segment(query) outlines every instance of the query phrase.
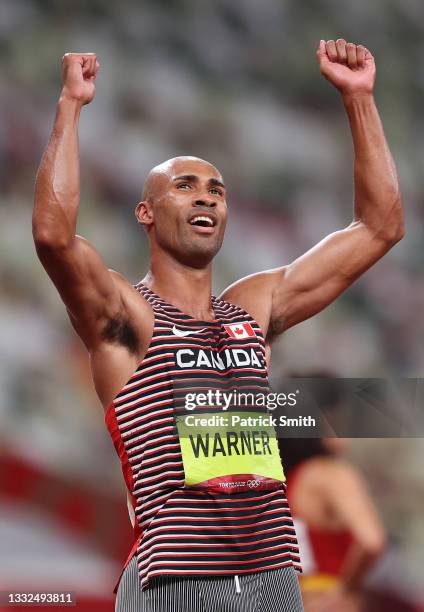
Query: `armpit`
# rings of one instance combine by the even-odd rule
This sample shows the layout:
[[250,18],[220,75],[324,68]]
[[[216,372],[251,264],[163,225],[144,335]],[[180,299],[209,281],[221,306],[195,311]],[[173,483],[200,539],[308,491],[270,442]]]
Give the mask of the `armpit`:
[[102,332],[102,339],[110,343],[125,346],[131,354],[138,354],[139,344],[136,333],[127,316],[120,314],[108,321]]

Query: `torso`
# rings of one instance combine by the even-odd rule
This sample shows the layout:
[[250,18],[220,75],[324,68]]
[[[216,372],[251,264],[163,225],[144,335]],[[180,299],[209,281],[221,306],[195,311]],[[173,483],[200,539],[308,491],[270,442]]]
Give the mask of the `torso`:
[[353,537],[351,533],[335,514],[325,495],[325,480],[332,476],[331,464],[336,460],[330,457],[317,457],[306,460],[288,472],[288,498],[295,523],[304,573],[301,583],[304,596],[312,597],[335,586],[334,578],[342,573],[345,561],[353,541]]
[[[92,375],[97,394],[105,410],[144,358],[151,340],[154,326],[154,314],[152,308],[140,293],[120,275],[115,275],[115,280],[119,285],[125,308],[125,313],[105,329],[107,337],[90,354],[90,363]],[[258,323],[265,337],[268,323],[266,313],[259,300],[252,300],[246,291],[245,300],[238,297],[237,301],[232,301],[230,295],[225,295],[226,300],[239,306],[248,311]],[[268,342],[265,348],[268,367],[270,360],[270,346]],[[191,313],[183,308],[189,315]]]
[[[194,319],[139,282],[137,287],[154,310],[155,322],[148,349],[143,360],[125,363],[131,366],[130,374],[108,407],[105,419],[119,457],[134,511],[137,541],[136,548],[142,586],[147,586],[149,578],[162,574],[227,574],[253,572],[288,565],[298,566],[299,561],[296,537],[285,494],[284,475],[269,474],[272,486],[263,488],[257,478],[253,481],[237,470],[240,454],[243,468],[249,455],[266,455],[265,451],[254,446],[235,453],[225,450],[225,440],[234,439],[234,431],[219,433],[212,446],[204,440],[202,447],[205,458],[195,466],[192,461],[185,462],[183,439],[189,439],[179,427],[182,415],[187,415],[187,393],[217,389],[227,392],[235,390],[267,392],[268,386],[264,339],[258,323],[243,309],[219,298],[212,298],[211,302],[216,318],[212,321]],[[227,459],[217,467],[216,474],[202,470],[218,453]],[[221,406],[196,405],[196,414],[206,415],[211,411],[222,413]],[[209,489],[211,482],[220,480],[231,485],[217,490]],[[240,411],[257,411],[261,408],[248,405]],[[221,472],[223,466],[237,471]],[[255,469],[259,462],[255,456]]]

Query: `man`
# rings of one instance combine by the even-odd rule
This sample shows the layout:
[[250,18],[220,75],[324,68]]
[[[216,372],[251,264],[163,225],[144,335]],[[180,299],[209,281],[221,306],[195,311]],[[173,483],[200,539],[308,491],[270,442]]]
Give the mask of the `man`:
[[[226,189],[220,172],[213,165],[194,157],[178,157],[156,166],[148,176],[135,214],[147,233],[151,254],[150,271],[135,288],[119,274],[107,269],[93,247],[75,233],[79,201],[78,119],[82,106],[93,101],[98,64],[95,54],[66,54],[63,59],[63,85],[52,134],[37,176],[32,230],[38,255],[66,305],[71,322],[89,351],[94,384],[106,412],[106,421],[121,459],[135,517],[136,542],[118,590],[117,610],[205,610],[254,610],[259,596],[262,610],[301,610],[301,604],[293,568],[299,562],[295,536],[284,492],[284,476],[275,462],[275,443],[265,431],[261,448],[253,430],[244,431],[246,470],[241,469],[237,432],[226,432],[228,446],[225,451],[218,428],[214,427],[214,457],[209,457],[209,436],[198,429],[192,435],[183,433],[178,397],[187,380],[204,389],[224,380],[232,388],[245,384],[250,388],[263,389],[267,381],[266,361],[272,341],[285,330],[322,310],[394,245],[403,235],[402,208],[396,172],[373,99],[375,61],[367,48],[340,40],[321,41],[317,54],[321,72],[340,91],[352,131],[355,154],[355,199],[353,223],[334,233],[289,265],[246,277],[225,290],[220,299],[211,298],[212,261],[222,244],[227,216]],[[228,469],[214,465],[204,477],[194,471],[201,465],[212,465],[218,452],[227,458]],[[266,457],[256,472],[250,469],[251,440],[256,454]],[[254,476],[254,480],[236,480],[241,473]]]

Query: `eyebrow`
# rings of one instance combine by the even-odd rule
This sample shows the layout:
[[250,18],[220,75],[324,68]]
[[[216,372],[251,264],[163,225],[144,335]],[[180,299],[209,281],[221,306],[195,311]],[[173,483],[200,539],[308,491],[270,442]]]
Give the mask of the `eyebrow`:
[[[193,183],[199,182],[199,177],[196,175],[180,175],[180,176],[173,178],[174,183],[175,181],[184,180],[190,182],[195,182]],[[223,182],[218,179],[214,178],[210,178],[207,183],[212,186],[218,186],[224,189],[226,189],[225,185]]]

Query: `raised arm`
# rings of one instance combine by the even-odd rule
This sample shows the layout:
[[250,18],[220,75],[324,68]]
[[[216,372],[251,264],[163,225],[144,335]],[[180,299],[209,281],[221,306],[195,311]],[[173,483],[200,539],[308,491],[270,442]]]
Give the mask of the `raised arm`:
[[[374,58],[364,46],[352,44],[341,39],[337,41],[321,41],[317,54],[321,72],[340,92],[349,121],[352,134],[354,150],[354,215],[352,223],[347,227],[328,236],[309,251],[289,265],[244,279],[225,292],[226,297],[256,312],[269,336],[272,337],[319,312],[341,294],[356,279],[379,259],[397,242],[403,237],[403,218],[401,198],[396,170],[373,97],[375,74]],[[261,294],[261,307],[254,306],[254,294]]]
[[87,241],[76,235],[76,227],[80,196],[80,175],[78,125],[82,106],[91,102],[95,94],[95,80],[99,66],[94,54],[72,54],[65,55],[62,61],[63,71],[63,86],[49,143],[42,159],[36,180],[33,216],[33,234],[37,253],[44,267],[57,288],[67,308],[73,324],[90,351],[100,342],[106,323],[117,317],[123,308],[119,285],[119,278],[108,270],[95,250]]

